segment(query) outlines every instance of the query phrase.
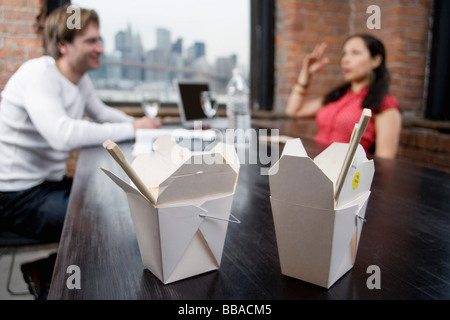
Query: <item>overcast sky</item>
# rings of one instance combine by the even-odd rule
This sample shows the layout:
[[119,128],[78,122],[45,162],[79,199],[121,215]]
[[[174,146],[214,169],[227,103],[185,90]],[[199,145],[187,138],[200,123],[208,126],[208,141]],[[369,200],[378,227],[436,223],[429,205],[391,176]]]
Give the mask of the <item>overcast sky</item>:
[[248,67],[250,48],[250,7],[249,0],[72,0],[72,4],[87,8],[95,9],[100,17],[101,33],[105,43],[105,48],[108,53],[114,46],[114,37],[118,30],[126,30],[129,23],[134,34],[140,33],[144,48],[148,50],[154,47],[156,43],[155,28],[165,28],[171,31],[171,40],[173,44],[178,38],[183,38],[183,49],[185,50],[195,42],[200,41],[206,43],[206,54],[209,62],[213,63],[218,56],[229,56],[234,53],[238,55],[239,63]]

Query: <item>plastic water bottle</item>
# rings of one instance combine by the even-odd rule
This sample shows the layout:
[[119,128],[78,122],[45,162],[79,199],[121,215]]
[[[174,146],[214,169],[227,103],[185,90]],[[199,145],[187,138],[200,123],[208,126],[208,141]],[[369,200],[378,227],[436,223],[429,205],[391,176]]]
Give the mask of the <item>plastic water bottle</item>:
[[250,127],[251,125],[251,120],[249,98],[249,88],[247,84],[245,79],[239,70],[236,67],[233,71],[233,75],[227,86],[227,100],[226,109],[228,121],[229,125],[227,126],[231,129],[243,129],[245,133]]

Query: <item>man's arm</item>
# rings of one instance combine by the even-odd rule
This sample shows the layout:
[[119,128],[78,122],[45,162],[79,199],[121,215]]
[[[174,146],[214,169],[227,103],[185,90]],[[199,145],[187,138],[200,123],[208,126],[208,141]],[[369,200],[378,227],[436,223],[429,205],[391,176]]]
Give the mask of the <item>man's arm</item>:
[[[110,139],[114,141],[119,141],[130,140],[134,138],[134,130],[133,125],[129,118],[124,114],[119,116],[117,109],[107,114],[111,121],[115,115],[117,121],[122,119],[122,122],[101,124],[79,119],[75,119],[70,116],[64,108],[59,86],[49,81],[35,81],[29,88],[25,94],[24,105],[30,118],[38,132],[45,138],[53,149],[63,151],[68,151],[92,145],[101,145],[105,140]],[[74,109],[70,111],[74,114]],[[83,109],[82,104],[79,108]]]
[[103,103],[96,93],[92,84],[89,77],[85,75],[85,79],[82,80],[85,81],[83,90],[84,90],[87,97],[86,109],[85,111],[88,116],[95,121],[102,123],[107,122],[115,123],[116,122],[133,122],[134,129],[143,128],[159,128],[161,124],[159,119],[150,119],[147,117],[135,118],[127,115],[123,112],[119,110],[113,108]]
[[86,97],[86,107],[85,112],[88,117],[95,121],[100,123],[109,122],[113,123],[118,122],[132,122],[136,120],[135,118],[127,115],[123,112],[107,105],[103,103],[96,93],[92,83],[88,75],[85,75],[82,80],[82,89],[83,93]]

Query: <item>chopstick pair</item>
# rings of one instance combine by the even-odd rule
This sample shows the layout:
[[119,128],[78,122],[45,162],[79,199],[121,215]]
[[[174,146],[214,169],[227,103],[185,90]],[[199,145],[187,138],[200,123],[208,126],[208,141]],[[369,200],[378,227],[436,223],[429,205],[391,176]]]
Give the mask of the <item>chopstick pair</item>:
[[123,153],[117,144],[110,140],[106,140],[103,144],[103,146],[110,154],[113,158],[122,168],[131,180],[136,186],[138,190],[142,193],[143,196],[147,198],[152,204],[157,204],[154,198],[148,189],[145,185],[129,162],[128,162]]
[[338,199],[344,182],[354,158],[357,148],[370,120],[372,113],[370,109],[364,108],[359,123],[355,124],[350,140],[348,149],[340,172],[336,182],[335,195],[334,198],[336,203]]

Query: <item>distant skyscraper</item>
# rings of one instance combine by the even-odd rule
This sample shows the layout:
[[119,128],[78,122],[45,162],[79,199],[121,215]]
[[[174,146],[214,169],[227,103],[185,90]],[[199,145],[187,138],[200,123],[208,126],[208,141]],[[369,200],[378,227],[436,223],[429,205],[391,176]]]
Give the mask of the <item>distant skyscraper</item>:
[[[139,63],[143,61],[143,49],[140,34],[133,35],[132,30],[129,24],[126,31],[120,31],[116,33],[115,40],[115,50],[121,52],[122,56],[122,61],[129,62],[134,62]],[[122,77],[126,79],[135,81],[139,81],[143,80],[143,73],[140,68],[132,67],[122,67]]]
[[172,48],[172,45],[170,41],[171,34],[169,30],[162,28],[156,28],[156,47],[146,52],[144,59],[144,62],[149,65],[160,67],[163,67],[160,69],[146,69],[144,79],[147,82],[165,82],[169,77],[164,67],[166,67],[169,65],[170,57],[170,52]]
[[222,80],[220,81],[219,82],[219,86],[225,87],[228,82],[229,79],[231,79],[232,73],[233,68],[235,67],[237,63],[237,59],[236,55],[232,55],[228,57],[220,57],[216,59],[216,65],[215,63],[216,73],[222,76]]
[[[169,66],[181,69],[184,65],[182,54],[182,40],[180,37],[174,44],[173,42],[172,49],[170,55]],[[169,83],[172,83],[174,79],[183,78],[184,78],[184,76],[183,72],[170,72],[169,77]]]
[[170,51],[171,47],[171,39],[170,41],[171,34],[169,30],[163,28],[159,28],[156,30],[157,46],[155,46],[159,49],[165,50],[166,51]]
[[122,52],[124,52],[127,50],[126,37],[126,32],[124,31],[120,31],[116,33],[115,38],[115,50]]
[[205,55],[205,43],[203,42],[195,42],[192,46],[188,48],[188,60],[191,61],[192,61],[201,57]]
[[178,38],[176,42],[173,44],[172,48],[172,52],[175,53],[182,54],[182,38]]

